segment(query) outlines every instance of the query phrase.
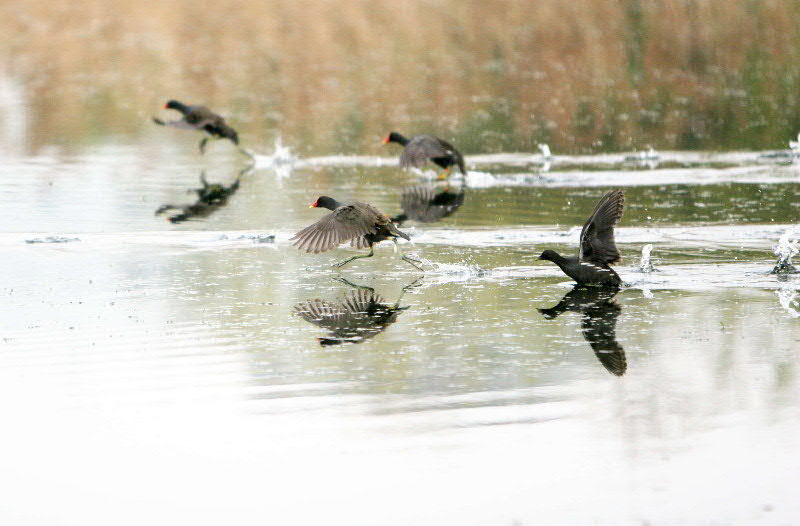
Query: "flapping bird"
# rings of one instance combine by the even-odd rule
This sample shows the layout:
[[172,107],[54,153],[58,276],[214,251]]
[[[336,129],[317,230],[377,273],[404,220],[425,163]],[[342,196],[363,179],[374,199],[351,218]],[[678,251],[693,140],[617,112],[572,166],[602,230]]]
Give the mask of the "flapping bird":
[[601,199],[592,214],[583,226],[580,237],[580,247],[578,256],[563,256],[552,250],[544,250],[538,259],[551,261],[560,267],[564,273],[581,285],[610,285],[619,286],[622,282],[619,276],[609,265],[620,260],[620,254],[614,239],[614,228],[622,216],[624,204],[624,190],[618,189],[607,192]]
[[228,125],[223,117],[213,112],[204,106],[196,105],[187,105],[175,100],[170,100],[164,105],[164,109],[173,109],[182,114],[182,118],[171,121],[166,121],[153,117],[153,121],[157,124],[171,127],[201,131],[206,133],[210,136],[202,139],[199,146],[200,152],[204,153],[205,147],[209,139],[228,139],[238,146],[239,142],[238,133]]
[[[332,212],[313,224],[293,235],[294,246],[306,252],[315,254],[333,249],[344,243],[349,241],[352,247],[359,249],[369,248],[369,253],[365,255],[356,255],[334,265],[338,268],[354,260],[374,256],[374,244],[390,239],[396,243],[397,238],[410,239],[408,235],[399,230],[387,215],[368,203],[358,202],[343,204],[328,196],[321,196],[309,206],[315,208],[326,208]],[[402,259],[420,270],[419,262],[403,254]]]
[[400,167],[405,168],[413,167],[422,168],[429,160],[445,170],[438,178],[443,179],[447,177],[452,166],[457,165],[462,175],[466,175],[466,169],[462,154],[451,144],[435,136],[423,134],[414,136],[410,139],[397,132],[392,131],[383,141],[384,144],[395,142],[405,147],[400,157]]

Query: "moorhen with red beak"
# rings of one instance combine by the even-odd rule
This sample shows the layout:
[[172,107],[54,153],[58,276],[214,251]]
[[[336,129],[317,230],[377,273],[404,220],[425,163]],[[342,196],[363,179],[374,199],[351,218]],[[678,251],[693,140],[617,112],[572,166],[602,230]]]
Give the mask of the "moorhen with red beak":
[[[358,202],[343,204],[328,196],[321,196],[310,207],[327,209],[333,211],[317,222],[303,229],[293,236],[294,246],[309,253],[315,254],[333,249],[345,242],[350,241],[351,246],[360,249],[369,247],[369,254],[353,256],[332,266],[338,268],[356,259],[374,256],[373,244],[390,239],[396,243],[397,238],[410,239],[408,235],[398,230],[389,217],[368,203]],[[424,270],[417,265],[418,261],[403,255],[402,259],[418,269]]]
[[429,160],[445,170],[438,178],[443,179],[447,177],[452,166],[457,165],[462,175],[466,175],[466,169],[462,154],[453,146],[449,143],[432,135],[416,135],[409,140],[401,134],[393,131],[383,140],[384,144],[395,142],[405,147],[400,157],[400,168],[416,167],[421,169]]
[[564,273],[581,285],[606,286],[619,286],[622,282],[619,276],[609,265],[620,260],[620,253],[616,246],[614,236],[614,227],[622,217],[624,204],[624,193],[622,189],[608,191],[598,203],[593,213],[583,226],[580,237],[580,250],[578,256],[563,256],[552,250],[545,250],[538,258],[551,261],[559,266]]
[[175,100],[170,100],[164,105],[164,109],[173,109],[181,113],[183,117],[173,121],[166,122],[154,117],[153,120],[156,124],[174,127],[182,129],[188,129],[202,131],[208,133],[211,137],[206,137],[201,140],[199,147],[201,153],[204,153],[205,146],[210,138],[217,139],[228,139],[238,146],[239,142],[238,134],[232,127],[228,126],[224,118],[208,109],[207,107],[198,105],[187,105]]

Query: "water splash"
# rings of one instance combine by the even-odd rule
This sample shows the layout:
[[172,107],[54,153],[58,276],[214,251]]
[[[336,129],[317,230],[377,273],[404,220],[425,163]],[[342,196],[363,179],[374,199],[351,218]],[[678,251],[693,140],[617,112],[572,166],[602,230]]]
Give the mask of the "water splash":
[[269,155],[253,154],[256,167],[261,168],[274,169],[280,177],[284,177],[290,174],[298,159],[292,152],[290,147],[283,144],[281,136],[278,136],[275,140],[273,147],[273,153]]
[[656,270],[653,265],[651,257],[651,253],[653,248],[653,244],[647,244],[642,247],[642,252],[639,267],[639,271],[643,273],[650,273]]
[[792,318],[800,318],[800,295],[796,289],[788,287],[784,287],[776,291],[781,306]]
[[791,152],[792,159],[793,161],[799,157],[800,157],[800,133],[798,133],[796,141],[789,141],[789,145]]
[[794,273],[799,272],[792,263],[792,257],[800,253],[800,242],[799,235],[797,231],[797,227],[791,227],[784,232],[779,239],[778,244],[773,247],[774,254],[779,257],[777,263],[770,273]]

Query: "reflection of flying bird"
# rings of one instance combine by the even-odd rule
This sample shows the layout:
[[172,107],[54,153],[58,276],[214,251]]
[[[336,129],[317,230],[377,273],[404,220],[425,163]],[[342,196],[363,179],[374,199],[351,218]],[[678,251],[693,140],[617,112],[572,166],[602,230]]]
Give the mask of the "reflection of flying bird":
[[577,285],[566,294],[556,306],[548,309],[538,309],[546,319],[554,319],[562,313],[567,311],[578,312],[582,314],[581,326],[584,339],[589,343],[598,359],[607,370],[617,376],[622,376],[627,370],[627,361],[623,347],[617,342],[615,332],[617,320],[621,312],[621,308],[613,299],[619,290],[619,287],[585,287]]
[[199,147],[202,154],[209,139],[228,139],[238,146],[239,142],[238,133],[228,125],[223,117],[213,112],[204,106],[194,105],[187,105],[175,100],[170,100],[165,104],[164,109],[173,109],[183,114],[182,118],[172,121],[166,122],[154,117],[153,120],[156,124],[174,127],[182,129],[189,129],[201,131],[208,133],[211,137],[206,137],[201,140]]
[[178,210],[179,212],[166,218],[173,223],[178,223],[197,218],[204,218],[226,205],[229,199],[239,188],[241,177],[252,168],[248,167],[240,172],[235,181],[230,186],[225,186],[217,183],[209,184],[205,177],[205,172],[201,173],[200,180],[203,187],[191,190],[198,195],[196,202],[188,205],[177,205],[167,204],[163,205],[156,210],[155,214],[159,215],[169,210]]
[[601,199],[590,217],[583,226],[580,237],[580,248],[578,256],[562,256],[552,250],[545,250],[538,258],[551,261],[560,267],[562,271],[578,283],[584,285],[621,285],[621,280],[618,274],[608,265],[620,261],[620,253],[616,246],[614,236],[614,226],[618,223],[623,213],[624,201],[624,191],[620,189],[607,192]]
[[447,177],[452,166],[457,165],[462,175],[466,175],[466,169],[462,154],[450,143],[431,135],[417,135],[409,139],[397,132],[391,132],[383,141],[384,145],[393,141],[405,147],[400,157],[400,167],[405,168],[413,167],[422,168],[429,160],[445,170],[438,178],[443,179]]
[[399,225],[404,221],[411,220],[423,223],[430,223],[438,221],[454,213],[464,203],[465,192],[464,187],[455,192],[449,187],[440,190],[430,185],[419,185],[407,188],[403,192],[401,198],[401,205],[402,213],[392,218],[393,222]]
[[[340,203],[331,197],[321,196],[309,207],[320,207],[333,211],[320,220],[293,235],[294,244],[298,249],[315,254],[333,249],[349,240],[352,247],[359,249],[368,247],[370,251],[365,255],[356,255],[334,265],[340,267],[356,259],[374,256],[373,245],[382,241],[391,239],[395,244],[398,237],[410,240],[409,236],[397,229],[388,216],[369,204],[364,202]],[[421,270],[417,265],[418,261],[403,255],[402,259]]]
[[374,337],[396,321],[398,314],[409,307],[399,307],[399,301],[394,305],[387,305],[382,297],[369,288],[361,288],[357,290],[348,291],[342,300],[334,302],[317,299],[309,300],[298,303],[294,308],[294,312],[303,319],[327,330],[329,337],[318,338],[320,345],[327,346],[345,343],[359,343],[366,339]]

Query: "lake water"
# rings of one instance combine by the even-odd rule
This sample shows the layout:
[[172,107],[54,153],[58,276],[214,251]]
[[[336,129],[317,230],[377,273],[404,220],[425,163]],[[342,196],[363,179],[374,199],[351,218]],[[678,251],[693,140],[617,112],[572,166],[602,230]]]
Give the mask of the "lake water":
[[[0,457],[3,524],[379,524],[383,525],[682,524],[794,524],[800,515],[796,489],[800,483],[800,275],[772,275],[779,238],[800,239],[800,167],[775,144],[775,151],[659,151],[657,160],[633,161],[631,151],[555,151],[552,159],[501,141],[481,152],[478,138],[467,149],[468,176],[437,184],[433,171],[403,172],[396,167],[398,148],[378,145],[381,119],[342,123],[335,137],[356,137],[339,148],[329,134],[341,117],[315,107],[296,123],[279,119],[243,141],[258,154],[252,162],[221,141],[200,157],[195,134],[151,125],[165,97],[152,86],[136,96],[137,108],[110,98],[84,99],[93,81],[55,63],[43,76],[66,71],[54,110],[34,77],[0,74],[5,122],[0,149],[0,291],[5,301],[0,326]],[[423,261],[424,273],[404,263],[389,242],[378,246],[375,256],[334,271],[330,265],[354,253],[347,248],[319,255],[300,254],[288,238],[324,213],[307,205],[321,195],[368,201],[392,216],[399,213],[402,190],[421,183],[464,193],[463,205],[438,223],[406,222],[402,228],[413,240],[399,247]],[[536,259],[544,248],[575,252],[581,225],[602,193],[617,186],[626,189],[626,212],[617,230],[624,287],[614,298],[578,291],[554,265]],[[317,326],[302,315],[320,307],[336,312],[359,300],[386,313],[383,323],[359,330]],[[199,216],[168,221],[196,200],[201,177],[227,187],[240,180],[223,205],[190,210]],[[51,44],[41,44],[6,55],[25,64],[43,62]],[[270,117],[262,111],[226,113],[252,131]],[[413,125],[423,103],[395,109],[404,129]],[[125,76],[98,72],[100,87],[130,88]],[[336,75],[379,90],[364,72],[335,70]],[[64,37],[102,42],[104,25]],[[640,271],[642,250],[652,244],[653,272]],[[32,10],[30,19],[54,23],[55,15]],[[130,74],[137,78],[157,61],[151,57]],[[210,100],[229,100],[207,86],[199,87]],[[258,53],[237,58],[266,69]],[[111,40],[134,54],[139,41]],[[300,101],[281,102],[301,116]],[[180,93],[176,79],[159,81]],[[152,52],[162,40],[143,40]],[[165,203],[180,208],[154,214]]]

